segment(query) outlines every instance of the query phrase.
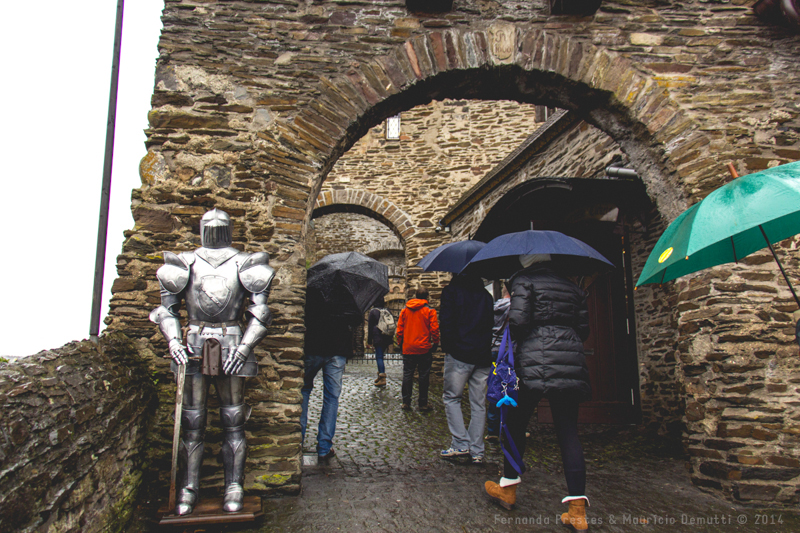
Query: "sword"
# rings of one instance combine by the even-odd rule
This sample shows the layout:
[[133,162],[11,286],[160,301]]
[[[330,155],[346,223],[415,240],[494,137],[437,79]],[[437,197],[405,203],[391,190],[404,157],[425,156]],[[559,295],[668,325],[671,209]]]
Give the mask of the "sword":
[[186,365],[178,365],[177,385],[174,429],[173,438],[172,457],[170,487],[168,509],[174,512],[176,505],[176,483],[177,473],[178,451],[180,440],[182,406],[185,381]]

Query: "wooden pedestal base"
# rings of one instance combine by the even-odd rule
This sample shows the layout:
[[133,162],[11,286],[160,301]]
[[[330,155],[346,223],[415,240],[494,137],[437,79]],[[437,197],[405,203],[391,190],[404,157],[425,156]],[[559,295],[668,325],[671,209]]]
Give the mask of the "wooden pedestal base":
[[257,496],[245,496],[243,503],[243,507],[241,511],[233,513],[222,511],[222,498],[205,498],[200,500],[191,514],[179,516],[174,514],[174,509],[168,509],[166,505],[159,510],[160,521],[158,526],[195,526],[213,524],[222,524],[248,522],[253,521],[262,516],[261,498]]

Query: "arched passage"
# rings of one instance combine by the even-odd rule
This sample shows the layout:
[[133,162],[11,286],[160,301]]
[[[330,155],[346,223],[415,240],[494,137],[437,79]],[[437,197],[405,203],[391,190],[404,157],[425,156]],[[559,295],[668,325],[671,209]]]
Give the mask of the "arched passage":
[[[318,142],[314,155],[315,170],[306,174],[317,198],[355,192],[326,191],[320,195],[323,181],[338,159],[373,126],[388,116],[435,99],[454,98],[488,100],[507,100],[567,109],[606,134],[625,152],[645,183],[650,197],[665,218],[672,219],[685,208],[691,196],[702,192],[700,188],[690,188],[680,181],[680,174],[686,172],[686,162],[680,158],[692,151],[693,184],[714,178],[713,161],[704,164],[704,158],[712,160],[706,136],[659,84],[636,70],[629,60],[577,38],[538,30],[531,31],[500,23],[485,32],[450,30],[415,37],[389,53],[351,68],[345,75],[324,81],[318,97],[281,129],[280,141],[285,149],[297,138],[296,153],[308,153],[307,139],[311,136]],[[419,259],[433,247],[407,240],[407,257]],[[307,210],[308,221],[321,206],[318,202]]]
[[[383,237],[377,232],[372,232],[368,239],[363,242],[351,239],[341,251],[357,251],[374,258],[386,264],[389,270],[390,292],[386,299],[404,299],[407,285],[407,264],[405,250],[407,239],[413,239],[416,233],[411,217],[391,202],[366,190],[339,189],[323,192],[317,199],[311,219],[319,220],[331,215],[348,213],[362,215],[374,220],[376,224],[385,226],[396,238]],[[315,227],[315,242],[325,241],[323,237]]]
[[[278,270],[273,295],[276,318],[270,337],[263,343],[265,376],[259,384],[266,401],[292,406],[303,342],[302,311],[305,278],[303,240],[321,184],[336,161],[368,129],[394,113],[437,98],[507,99],[569,109],[612,137],[630,157],[662,215],[668,220],[720,182],[724,174],[718,171],[726,154],[768,154],[771,150],[756,142],[732,151],[728,143],[735,135],[718,132],[720,108],[732,100],[741,116],[748,116],[764,96],[748,94],[751,73],[736,74],[726,50],[712,48],[698,69],[704,88],[722,95],[733,85],[742,93],[715,103],[716,111],[703,111],[708,100],[694,99],[692,84],[668,86],[650,60],[677,59],[678,52],[652,49],[647,43],[661,44],[682,34],[682,23],[662,16],[672,7],[625,6],[625,15],[608,15],[591,23],[597,30],[588,38],[584,21],[559,22],[558,29],[543,29],[550,22],[533,8],[519,7],[517,16],[499,2],[494,13],[462,11],[463,25],[441,29],[419,22],[411,29],[390,26],[414,21],[364,21],[366,33],[339,10],[329,17],[351,26],[352,43],[331,45],[311,26],[326,18],[326,6],[298,4],[276,6],[245,2],[232,11],[227,4],[168,5],[169,20],[148,133],[149,155],[143,163],[143,189],[134,196],[139,214],[137,226],[125,246],[119,294],[111,315],[117,327],[142,337],[152,336],[152,326],[146,319],[157,261],[151,257],[161,249],[189,248],[196,239],[196,220],[205,208],[215,204],[230,211],[240,225],[236,243],[249,249],[269,251]],[[775,71],[793,72],[795,43],[773,52],[762,42],[748,64],[776,102],[787,109],[786,96],[776,96],[794,73],[779,81]],[[693,364],[693,376],[709,371],[709,363],[700,359],[702,346],[689,340],[667,350]],[[261,11],[284,10],[309,32],[268,31],[275,20]],[[716,427],[715,413],[706,414],[702,406],[694,406],[695,426]],[[688,324],[705,332],[699,339],[712,338],[707,323],[717,319],[701,315]],[[635,16],[646,34],[630,35],[628,20]],[[254,413],[254,421],[284,417],[267,413],[261,404]],[[183,46],[200,34],[215,46]],[[419,259],[425,247],[408,246],[408,256]],[[328,56],[311,57],[295,68],[293,58],[318,53]],[[149,280],[146,290],[132,283],[140,278]],[[278,429],[290,436],[293,425],[288,422]],[[260,26],[258,31],[241,31],[249,23]],[[372,7],[346,7],[361,14]],[[778,128],[772,125],[758,128],[769,134]],[[700,401],[709,394],[697,386]],[[663,327],[677,329],[677,318]]]
[[[389,54],[352,68],[343,76],[325,82],[320,88],[321,95],[280,129],[283,146],[293,146],[298,153],[308,153],[310,135],[317,139],[313,157],[320,170],[309,176],[318,192],[322,180],[335,162],[367,129],[396,112],[435,99],[446,98],[508,99],[569,109],[582,115],[589,122],[604,131],[622,146],[639,172],[662,213],[671,220],[686,207],[686,196],[702,194],[703,189],[690,189],[680,184],[679,175],[691,172],[694,183],[717,176],[706,135],[657,82],[636,70],[628,59],[576,37],[539,30],[524,30],[508,24],[500,24],[485,32],[451,30],[431,33],[409,40]],[[681,158],[690,149],[697,151],[689,167]]]
[[416,233],[416,229],[410,217],[397,206],[391,202],[367,191],[359,190],[340,189],[331,191],[325,191],[317,197],[311,217],[312,219],[332,213],[339,212],[357,212],[376,219],[390,228],[403,243],[408,239],[412,238]]

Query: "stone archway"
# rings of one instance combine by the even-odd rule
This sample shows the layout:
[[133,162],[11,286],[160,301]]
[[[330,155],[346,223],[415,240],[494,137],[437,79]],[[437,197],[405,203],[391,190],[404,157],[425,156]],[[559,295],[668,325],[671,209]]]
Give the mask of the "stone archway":
[[325,191],[318,196],[311,219],[317,219],[336,214],[353,213],[368,217],[387,228],[396,238],[375,238],[375,233],[365,242],[351,242],[346,245],[347,251],[355,250],[375,258],[385,263],[389,269],[390,294],[386,297],[393,300],[405,298],[407,282],[407,265],[405,245],[409,240],[413,240],[417,232],[411,217],[401,209],[388,200],[367,191],[348,189],[338,189],[329,191]]
[[[321,77],[312,98],[299,100],[289,95],[271,94],[256,101],[253,108],[216,105],[223,113],[251,113],[260,130],[252,135],[252,150],[241,141],[220,140],[216,145],[233,155],[225,156],[151,151],[142,164],[150,186],[136,200],[172,219],[177,232],[190,237],[205,206],[216,204],[231,212],[241,224],[238,237],[250,248],[268,250],[278,271],[273,292],[277,325],[262,345],[268,368],[257,387],[265,389],[267,401],[294,405],[291,396],[301,383],[301,373],[292,363],[302,358],[302,310],[305,279],[303,239],[324,179],[337,160],[364,132],[387,116],[434,98],[506,99],[574,110],[616,140],[628,153],[666,216],[675,216],[685,204],[688,194],[679,183],[678,172],[686,166],[679,158],[671,162],[670,155],[691,153],[708,159],[707,139],[658,83],[638,72],[630,61],[578,37],[502,23],[483,30],[457,29],[425,32],[386,52],[367,59],[333,77]],[[151,112],[151,125],[168,136],[183,130],[197,136],[237,127],[236,119],[167,109]],[[284,478],[272,474],[274,461],[270,456],[254,466],[259,484],[269,487],[297,481],[296,472]],[[129,251],[150,253],[160,246],[146,227],[129,239]],[[409,261],[423,257],[427,247],[420,242],[406,248]],[[196,69],[173,73],[190,87],[199,77]],[[253,422],[267,432],[270,413],[254,411]],[[699,183],[713,174],[710,163],[693,174]],[[138,328],[146,329],[147,304],[142,300]],[[147,263],[138,268],[151,280],[156,265]],[[411,237],[417,229],[402,219],[399,226]],[[299,464],[299,452],[282,465]],[[274,432],[270,438],[283,439]]]
[[321,193],[317,198],[313,208],[312,218],[345,209],[343,206],[349,206],[362,213],[372,217],[388,226],[398,237],[402,243],[414,237],[416,233],[416,228],[409,216],[391,202],[375,194],[363,190],[339,189]]
[[[400,109],[412,107],[431,98],[448,97],[519,100],[568,109],[584,115],[588,121],[605,132],[624,148],[647,184],[651,195],[667,218],[673,218],[686,207],[686,198],[703,194],[704,188],[683,187],[679,177],[694,169],[691,182],[699,185],[705,180],[719,180],[708,137],[659,83],[637,70],[629,59],[575,37],[541,30],[526,31],[508,24],[498,24],[483,32],[450,30],[417,36],[389,54],[352,68],[342,76],[327,81],[319,87],[322,94],[281,129],[283,143],[297,144],[298,152],[309,134],[318,137],[320,149],[316,154],[323,176],[336,160],[371,126]],[[688,151],[692,154],[691,167],[685,160]]]
[[[168,5],[147,143],[150,150],[142,165],[143,189],[133,192],[138,216],[119,261],[120,282],[110,312],[111,327],[158,343],[146,318],[158,289],[154,277],[159,250],[190,248],[196,239],[196,222],[202,212],[214,204],[230,211],[238,225],[236,243],[250,251],[268,250],[278,271],[273,296],[276,320],[262,348],[264,377],[258,384],[260,406],[253,413],[254,432],[281,450],[254,463],[256,488],[267,490],[296,483],[299,468],[294,427],[303,343],[302,316],[305,277],[303,239],[324,179],[335,163],[366,130],[390,115],[436,98],[506,99],[569,109],[613,138],[629,156],[662,214],[668,221],[723,180],[722,163],[732,159],[775,160],[779,152],[720,129],[720,109],[735,106],[740,115],[776,115],[775,124],[792,118],[788,97],[778,96],[784,83],[791,88],[792,69],[783,67],[787,80],[776,81],[769,59],[786,66],[796,64],[795,43],[775,52],[751,21],[738,20],[752,31],[759,54],[744,58],[709,37],[701,44],[710,49],[693,76],[663,76],[695,69],[681,62],[681,52],[656,47],[692,37],[665,7],[625,6],[624,13],[609,12],[593,21],[549,19],[536,5],[510,8],[500,3],[482,3],[472,11],[460,10],[459,23],[401,13],[372,18],[363,7],[242,2],[232,9],[226,4]],[[759,88],[768,83],[776,110],[760,110],[761,93],[748,93],[753,73],[734,73],[730,55],[757,70]],[[684,338],[674,351],[696,374],[708,371],[701,344]],[[684,337],[717,320],[700,312],[698,319],[687,316]],[[338,26],[346,27],[346,44],[326,40],[322,34]],[[779,133],[769,116],[757,129],[761,137]],[[701,81],[704,95],[737,93],[715,102],[694,94]],[[691,287],[678,301],[685,302],[708,287]],[[422,245],[408,247],[409,258],[418,258],[425,252]],[[293,31],[278,27],[280,18],[292,19]],[[639,33],[630,33],[628,20],[637,16]],[[710,22],[716,15],[703,6],[669,9],[704,9]],[[206,42],[200,47],[187,46],[200,34]],[[664,300],[664,293],[645,292],[645,298]],[[692,394],[709,399],[700,384]],[[696,425],[697,440],[704,438],[700,420]],[[716,428],[716,418],[706,427]]]

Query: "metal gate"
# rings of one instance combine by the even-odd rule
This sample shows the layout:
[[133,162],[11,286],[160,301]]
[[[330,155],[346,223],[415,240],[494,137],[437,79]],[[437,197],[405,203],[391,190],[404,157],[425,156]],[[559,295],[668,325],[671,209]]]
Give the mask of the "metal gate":
[[[347,362],[350,363],[364,363],[375,364],[375,354],[373,350],[366,350],[366,330],[368,322],[368,316],[369,312],[367,312],[361,325],[355,328],[353,340],[354,350],[355,356]],[[398,346],[392,344],[387,349],[384,355],[384,363],[398,362],[402,362],[402,355]],[[405,300],[398,299],[387,302],[386,306],[392,314],[397,322],[400,312],[405,305]]]

